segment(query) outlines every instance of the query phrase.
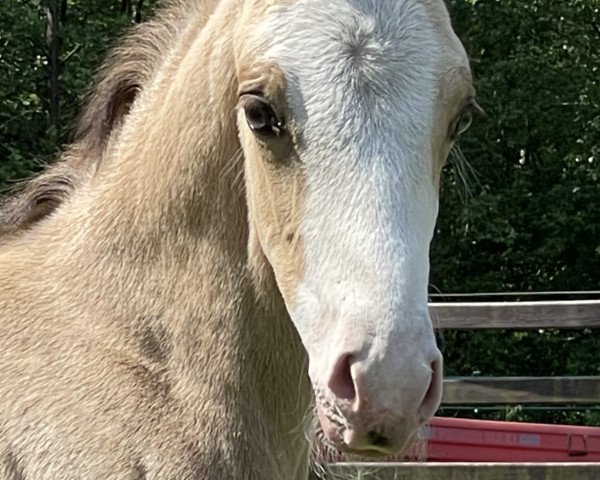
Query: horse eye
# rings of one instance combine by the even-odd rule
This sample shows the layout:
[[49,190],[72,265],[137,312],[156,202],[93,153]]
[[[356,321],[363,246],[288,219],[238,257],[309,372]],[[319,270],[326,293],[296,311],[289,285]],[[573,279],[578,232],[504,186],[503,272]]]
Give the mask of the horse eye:
[[467,130],[471,126],[473,119],[473,112],[471,109],[467,109],[459,116],[455,123],[451,136],[452,139],[455,140]]
[[284,131],[284,125],[277,115],[268,101],[262,96],[254,94],[245,94],[240,97],[240,105],[244,110],[249,128],[257,134],[264,136],[278,136]]

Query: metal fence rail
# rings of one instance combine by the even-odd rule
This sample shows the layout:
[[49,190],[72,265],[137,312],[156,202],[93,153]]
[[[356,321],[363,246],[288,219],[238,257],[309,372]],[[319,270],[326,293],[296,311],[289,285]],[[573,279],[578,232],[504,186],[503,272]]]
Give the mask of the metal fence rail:
[[537,301],[515,302],[471,302],[433,303],[429,304],[431,314],[435,328],[446,329],[519,329],[552,328],[562,329],[571,328],[600,328],[600,300],[569,300],[567,301]]

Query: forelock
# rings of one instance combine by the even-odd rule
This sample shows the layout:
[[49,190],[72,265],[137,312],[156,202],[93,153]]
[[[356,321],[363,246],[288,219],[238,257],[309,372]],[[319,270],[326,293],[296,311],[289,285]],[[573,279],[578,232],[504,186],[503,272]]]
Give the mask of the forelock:
[[[327,2],[312,0],[301,0],[274,13],[266,20],[274,34],[266,55],[281,67],[290,86],[289,101],[301,124],[305,120],[306,134],[310,136],[310,124],[318,126],[319,132],[314,135],[315,141],[329,141],[335,133],[349,140],[368,125],[373,132],[398,124],[397,120],[402,115],[407,132],[428,126],[431,122],[440,59],[439,48],[440,38],[424,4],[402,0],[334,0]],[[330,128],[330,136],[322,128]]]

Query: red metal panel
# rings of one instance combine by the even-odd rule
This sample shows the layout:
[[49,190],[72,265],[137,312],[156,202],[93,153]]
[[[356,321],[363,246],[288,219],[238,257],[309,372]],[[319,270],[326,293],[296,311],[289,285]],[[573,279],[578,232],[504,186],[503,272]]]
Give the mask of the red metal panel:
[[426,434],[428,445],[428,461],[501,462],[600,462],[600,427],[589,427],[492,421],[436,417],[429,422]]

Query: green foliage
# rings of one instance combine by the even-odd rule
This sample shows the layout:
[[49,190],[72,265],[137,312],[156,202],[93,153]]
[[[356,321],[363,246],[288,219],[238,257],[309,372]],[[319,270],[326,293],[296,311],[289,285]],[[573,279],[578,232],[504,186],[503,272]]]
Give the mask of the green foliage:
[[129,19],[119,11],[121,2],[101,0],[67,1],[67,15],[60,28],[62,43],[60,82],[61,86],[61,131],[49,127],[48,108],[48,63],[46,57],[46,21],[45,2],[40,0],[6,0],[0,3],[0,191],[4,190],[15,182],[28,176],[57,154],[63,145],[68,141],[83,99],[93,75],[110,47],[129,23]]
[[38,4],[13,1],[0,3],[0,180],[0,184],[20,178],[34,167],[34,152],[42,148],[39,137],[45,135],[45,116],[43,86],[46,79],[44,68],[44,59],[41,53],[43,48],[43,32]]
[[443,292],[567,290],[597,289],[600,284],[600,191],[597,184],[600,173],[600,93],[599,4],[595,1],[572,0],[563,2],[544,0],[526,2],[514,0],[484,1],[454,0],[451,4],[455,27],[471,56],[479,101],[489,115],[461,140],[462,151],[477,173],[471,197],[465,202],[460,196],[460,178],[451,170],[445,178],[440,217],[432,253],[432,283]]

